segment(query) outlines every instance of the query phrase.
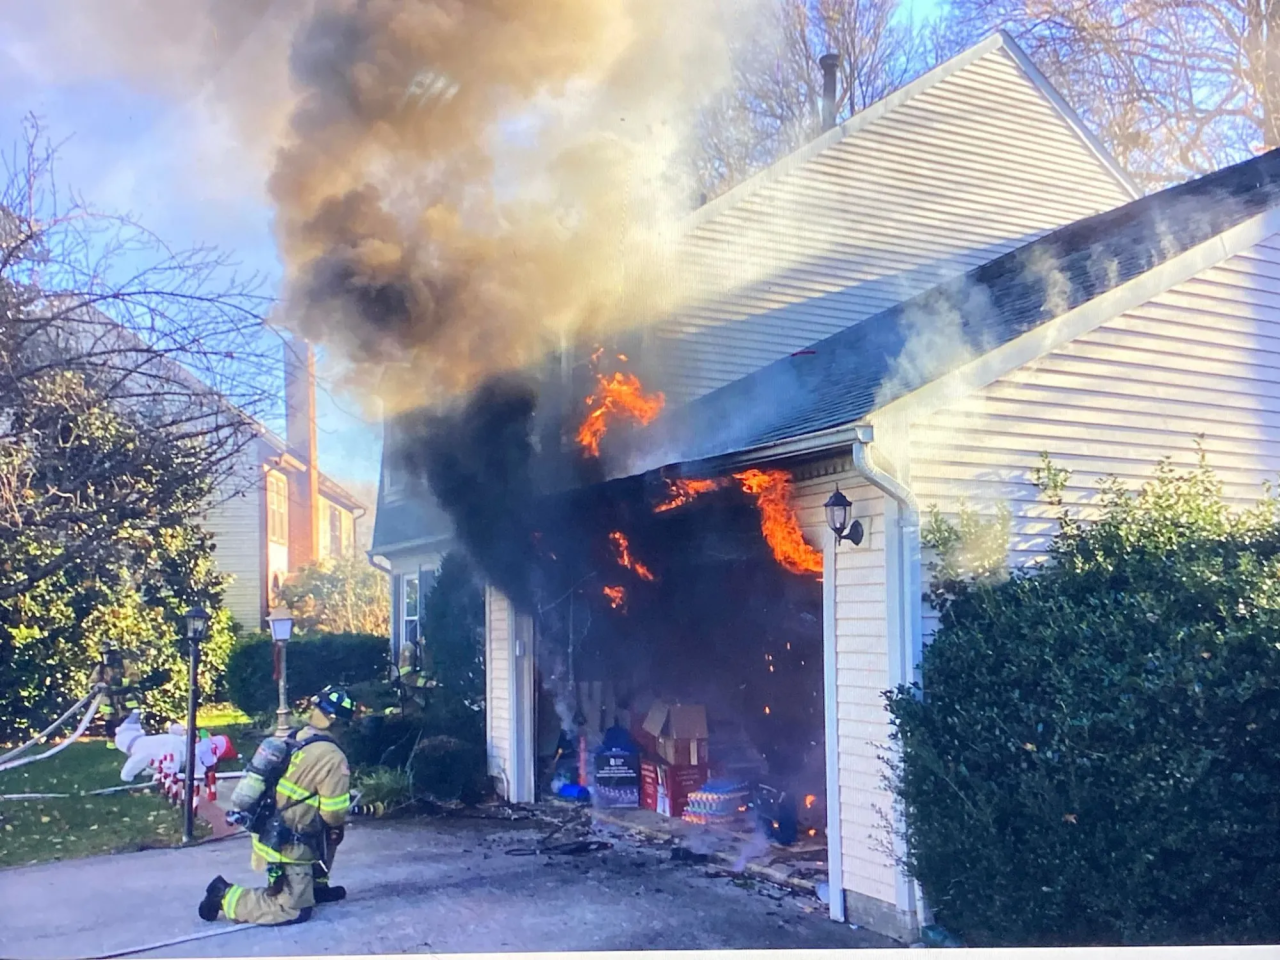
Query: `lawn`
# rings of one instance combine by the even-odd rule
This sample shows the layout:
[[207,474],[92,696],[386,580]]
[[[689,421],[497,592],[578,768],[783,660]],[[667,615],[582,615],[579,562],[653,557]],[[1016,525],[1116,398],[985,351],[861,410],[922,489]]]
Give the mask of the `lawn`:
[[[80,796],[88,791],[123,785],[119,775],[124,756],[101,739],[79,741],[55,756],[0,773],[0,795],[39,793],[72,794],[67,797],[32,800],[0,800],[0,867],[176,845],[182,841],[182,811],[159,797],[153,789],[97,796]],[[248,727],[230,724],[242,718],[230,712],[212,710],[200,715],[201,726],[213,733],[229,733],[238,750],[251,749],[255,738]],[[209,827],[197,819],[197,836],[207,836]],[[241,761],[223,762],[218,769],[239,769]],[[32,748],[36,753],[50,749],[45,745]],[[135,782],[144,783],[144,774]]]

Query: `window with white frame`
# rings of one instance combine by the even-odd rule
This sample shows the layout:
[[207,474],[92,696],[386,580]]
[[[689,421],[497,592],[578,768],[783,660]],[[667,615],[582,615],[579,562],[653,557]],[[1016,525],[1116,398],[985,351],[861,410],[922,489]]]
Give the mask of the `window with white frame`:
[[419,579],[416,573],[411,575],[402,575],[402,586],[400,591],[402,599],[402,641],[412,644],[417,644],[419,624]]
[[283,475],[271,471],[267,476],[267,504],[268,536],[271,542],[280,543],[288,543],[288,497],[287,480]]

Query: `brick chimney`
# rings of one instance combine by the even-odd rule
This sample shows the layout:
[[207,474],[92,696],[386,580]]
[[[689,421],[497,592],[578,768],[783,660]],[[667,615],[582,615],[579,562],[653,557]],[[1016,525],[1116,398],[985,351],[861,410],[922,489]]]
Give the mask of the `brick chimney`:
[[312,345],[296,337],[284,343],[286,421],[286,442],[291,455],[306,465],[305,473],[291,473],[289,480],[289,566],[291,571],[316,560],[320,554],[320,533],[321,529],[316,417],[315,358]]

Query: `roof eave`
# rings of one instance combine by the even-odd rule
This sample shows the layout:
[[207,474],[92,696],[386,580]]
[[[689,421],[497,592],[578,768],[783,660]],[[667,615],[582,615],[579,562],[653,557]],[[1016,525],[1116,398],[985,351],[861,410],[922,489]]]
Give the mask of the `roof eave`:
[[1001,345],[958,368],[848,422],[790,438],[692,460],[671,462],[642,472],[690,476],[723,473],[742,466],[823,454],[854,442],[858,428],[870,422],[909,415],[917,417],[952,403],[957,397],[968,395],[1126,312],[1136,308],[1280,231],[1280,205],[1251,217],[1118,286]]
[[869,413],[877,418],[895,416],[908,412],[916,417],[951,403],[958,396],[967,395],[1095,329],[1110,320],[1139,307],[1192,278],[1280,232],[1280,205],[1251,217],[1118,286],[1062,314],[993,349],[970,362]]

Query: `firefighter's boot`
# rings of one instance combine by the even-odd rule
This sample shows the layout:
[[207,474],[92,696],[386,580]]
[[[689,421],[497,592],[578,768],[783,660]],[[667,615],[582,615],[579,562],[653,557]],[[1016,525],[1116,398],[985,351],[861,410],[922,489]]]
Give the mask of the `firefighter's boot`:
[[346,894],[345,887],[340,885],[330,885],[327,883],[317,883],[314,888],[314,899],[317,904],[321,904],[340,901],[346,898]]
[[211,922],[216,921],[221,910],[224,896],[232,885],[219,874],[210,883],[206,889],[205,896],[198,908],[198,913],[202,920]]

